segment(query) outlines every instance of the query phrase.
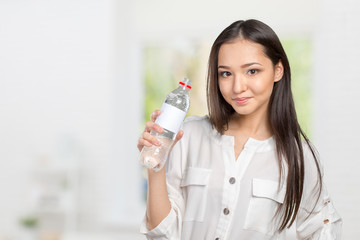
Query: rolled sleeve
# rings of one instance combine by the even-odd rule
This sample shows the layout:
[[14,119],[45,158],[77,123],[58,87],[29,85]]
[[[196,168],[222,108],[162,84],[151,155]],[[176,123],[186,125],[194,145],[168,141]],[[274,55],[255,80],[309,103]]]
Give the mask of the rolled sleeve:
[[331,200],[328,196],[319,200],[319,202],[311,214],[309,209],[302,207],[300,208],[297,219],[297,235],[299,239],[309,239],[330,240],[341,239],[342,222],[341,218],[335,209]]
[[176,214],[173,208],[172,207],[167,217],[165,217],[161,223],[153,229],[151,230],[148,229],[148,225],[147,221],[146,216],[144,218],[141,224],[140,231],[141,233],[146,235],[147,239],[162,240],[169,239],[173,239],[170,237],[174,234],[170,231],[173,229],[172,227],[176,221]]

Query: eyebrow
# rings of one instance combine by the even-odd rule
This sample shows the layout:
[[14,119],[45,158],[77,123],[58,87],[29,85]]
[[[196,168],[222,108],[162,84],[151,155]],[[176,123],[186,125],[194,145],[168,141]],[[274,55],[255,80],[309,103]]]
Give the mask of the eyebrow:
[[[250,62],[252,63],[248,63],[241,65],[241,68],[245,68],[256,64],[258,65],[262,65],[261,66],[263,65],[257,62]],[[221,65],[217,67],[219,68],[218,69],[220,68],[229,69],[231,68],[229,66]]]

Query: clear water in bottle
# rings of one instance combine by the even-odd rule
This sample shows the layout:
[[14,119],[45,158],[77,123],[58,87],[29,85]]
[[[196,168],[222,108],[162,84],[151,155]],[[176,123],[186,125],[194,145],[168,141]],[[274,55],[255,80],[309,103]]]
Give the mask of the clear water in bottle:
[[190,104],[189,90],[191,89],[191,81],[185,77],[179,84],[178,88],[177,88],[168,94],[161,108],[161,113],[155,122],[159,125],[164,129],[164,133],[159,133],[151,130],[150,134],[154,136],[161,142],[161,146],[154,146],[148,147],[144,146],[140,154],[139,160],[141,164],[158,172],[164,165],[167,159],[169,152],[179,130],[189,108]]

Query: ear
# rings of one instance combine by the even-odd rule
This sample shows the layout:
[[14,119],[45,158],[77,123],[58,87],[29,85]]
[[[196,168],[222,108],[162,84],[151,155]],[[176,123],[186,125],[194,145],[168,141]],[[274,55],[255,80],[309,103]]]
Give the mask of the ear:
[[274,71],[275,69],[274,82],[277,82],[281,80],[283,76],[284,72],[284,68],[281,60],[281,58],[278,63],[275,66]]

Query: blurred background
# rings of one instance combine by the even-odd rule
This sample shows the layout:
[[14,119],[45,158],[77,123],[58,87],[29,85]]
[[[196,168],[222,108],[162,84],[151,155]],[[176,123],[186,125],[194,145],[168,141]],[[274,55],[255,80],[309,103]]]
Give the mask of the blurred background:
[[[180,78],[187,76],[193,81],[190,114],[207,115],[205,91],[207,60],[212,42],[223,29],[236,20],[256,18],[270,25],[278,34],[288,54],[293,72],[293,88],[299,120],[320,153],[325,170],[325,181],[338,211],[343,218],[343,239],[357,239],[360,234],[360,184],[359,175],[360,167],[358,149],[360,129],[359,73],[360,39],[360,4],[354,0],[335,1],[315,0],[294,1],[278,0],[235,1],[145,0],[122,1],[110,0],[27,0],[0,0],[0,240],[82,240],[145,239],[139,233],[139,225],[145,213],[146,181],[144,171],[138,163],[137,139],[152,111],[159,108],[167,93],[175,88]],[[293,239],[294,233],[290,231],[288,239]]]

